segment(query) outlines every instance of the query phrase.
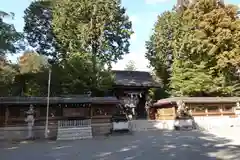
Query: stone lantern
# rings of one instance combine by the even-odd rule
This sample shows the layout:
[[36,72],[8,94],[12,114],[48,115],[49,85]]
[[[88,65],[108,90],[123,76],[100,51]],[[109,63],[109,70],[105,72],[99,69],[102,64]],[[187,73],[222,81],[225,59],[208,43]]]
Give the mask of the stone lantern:
[[33,128],[35,120],[34,116],[35,112],[33,105],[30,105],[29,109],[26,113],[26,117],[25,122],[27,122],[28,130],[28,137],[26,138],[30,139],[33,138]]

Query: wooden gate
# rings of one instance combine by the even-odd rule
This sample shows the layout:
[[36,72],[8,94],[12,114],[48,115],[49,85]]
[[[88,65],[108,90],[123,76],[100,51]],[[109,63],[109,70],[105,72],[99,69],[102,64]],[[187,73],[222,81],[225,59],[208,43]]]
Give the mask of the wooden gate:
[[58,121],[58,129],[57,140],[72,140],[83,139],[92,138],[92,134],[91,119],[86,119],[88,120],[62,120]]

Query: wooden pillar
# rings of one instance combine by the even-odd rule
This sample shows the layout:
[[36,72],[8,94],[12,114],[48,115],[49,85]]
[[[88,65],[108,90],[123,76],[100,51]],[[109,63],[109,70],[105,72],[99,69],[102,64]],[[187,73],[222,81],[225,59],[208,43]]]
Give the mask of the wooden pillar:
[[223,116],[223,104],[220,104],[220,109],[219,109],[221,113],[221,116]]
[[176,112],[175,107],[172,107],[173,114],[174,118],[176,116]]
[[5,121],[4,125],[7,126],[8,124],[9,113],[9,109],[7,105],[5,111]]
[[90,105],[90,118],[94,117],[93,116],[93,107],[94,106]]
[[154,108],[153,110],[153,114],[152,112],[154,120],[156,120],[157,117],[156,116],[157,110],[158,112],[157,108]]
[[207,117],[208,115],[208,109],[206,107],[205,111]]
[[192,104],[191,103],[187,104],[189,105],[189,112],[192,117]]

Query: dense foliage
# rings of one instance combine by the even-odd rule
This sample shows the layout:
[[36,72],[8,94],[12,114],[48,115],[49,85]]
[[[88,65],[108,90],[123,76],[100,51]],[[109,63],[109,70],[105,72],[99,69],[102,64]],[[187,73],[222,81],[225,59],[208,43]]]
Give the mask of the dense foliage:
[[147,43],[147,51],[146,56],[157,74],[163,81],[173,95],[178,96],[225,96],[234,94],[234,83],[238,83],[238,75],[236,74],[239,68],[240,60],[240,21],[237,15],[238,8],[233,5],[224,5],[214,0],[199,0],[187,7],[183,10],[179,11],[174,10],[164,13],[158,17],[158,20],[154,28],[154,34],[152,35]]
[[111,65],[112,62],[117,62],[117,60],[121,59],[124,54],[128,53],[129,44],[129,40],[132,33],[131,24],[125,10],[121,5],[119,0],[77,0],[79,1],[71,0],[56,0],[54,4],[53,21],[53,29],[56,36],[59,41],[64,48],[68,50],[64,53],[66,58],[73,52],[79,52],[90,53],[97,57],[100,61],[106,64]]
[[[113,77],[110,71],[112,62],[116,62],[129,52],[129,40],[132,33],[132,26],[125,9],[121,5],[120,0],[37,0],[32,2],[25,12],[24,21],[25,19],[24,33],[20,33],[16,31],[14,25],[7,23],[4,18],[14,18],[14,14],[0,11],[0,96],[13,95],[29,95],[42,96],[47,94],[48,72],[52,71],[51,95],[72,94],[81,94],[90,90],[97,94],[105,90],[111,86]],[[175,96],[220,96],[239,95],[240,47],[240,28],[239,9],[233,5],[225,5],[215,0],[198,0],[193,3],[186,3],[184,7],[175,9],[162,13],[155,24],[153,33],[146,43],[147,50],[146,55],[157,79],[160,78],[164,88],[160,92],[167,91]],[[7,55],[17,53],[23,48],[22,43],[26,40],[34,51],[25,51],[16,64],[12,63],[6,59]],[[129,70],[135,70],[134,65],[130,62],[125,68]],[[48,58],[54,63],[49,64]],[[157,93],[158,92],[152,89],[152,92]]]
[[[70,0],[37,0],[32,2],[25,11],[24,19],[25,23],[23,33],[18,33],[12,24],[5,23],[2,19],[14,16],[14,14],[7,13],[0,11],[0,53],[1,57],[0,66],[0,96],[17,96],[21,95],[34,96],[47,96],[48,74],[51,69],[51,96],[67,94],[82,94],[91,91],[93,95],[102,95],[112,84],[113,80],[113,76],[110,71],[112,62],[116,62],[129,52],[129,40],[132,33],[132,26],[124,8],[121,5],[121,1],[117,0],[88,0],[90,1],[80,0],[76,1]],[[13,54],[18,52],[21,46],[17,43],[26,41],[34,51],[25,51],[16,64],[7,61],[5,57],[9,53]]]
[[11,53],[15,53],[19,50],[17,49],[21,49],[21,45],[17,42],[21,42],[18,40],[21,40],[22,36],[19,32],[16,31],[14,25],[4,22],[4,18],[14,18],[14,14],[13,13],[9,13],[9,14],[5,12],[1,11],[0,12],[0,47],[0,56],[2,60],[6,55],[6,54]]
[[9,54],[13,54],[22,49],[21,43],[22,37],[21,33],[17,32],[14,26],[14,25],[5,22],[4,19],[7,18],[14,18],[14,14],[12,13],[7,13],[3,11],[0,11],[0,95],[9,95],[13,92],[12,87],[14,85],[14,81],[16,73],[17,72],[15,66],[13,66],[8,60],[7,62],[6,56]]
[[60,49],[59,48],[53,32],[52,23],[52,5],[51,0],[40,0],[36,1],[33,1],[25,11],[24,19],[25,23],[24,30],[25,36],[27,40],[31,47],[33,47],[39,54],[49,56],[56,59],[56,61],[59,55],[58,54]]

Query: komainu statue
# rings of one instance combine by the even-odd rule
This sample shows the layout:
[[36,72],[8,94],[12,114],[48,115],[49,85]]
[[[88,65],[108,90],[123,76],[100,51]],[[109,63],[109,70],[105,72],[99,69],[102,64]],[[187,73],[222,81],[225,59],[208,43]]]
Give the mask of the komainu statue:
[[182,117],[187,117],[185,116],[189,117],[190,116],[189,109],[185,104],[183,101],[177,101],[177,116]]
[[178,101],[176,102],[177,104],[177,113],[174,124],[174,128],[177,130],[182,129],[194,129],[195,127],[195,123],[193,117],[191,116],[189,108],[187,107],[183,101]]

